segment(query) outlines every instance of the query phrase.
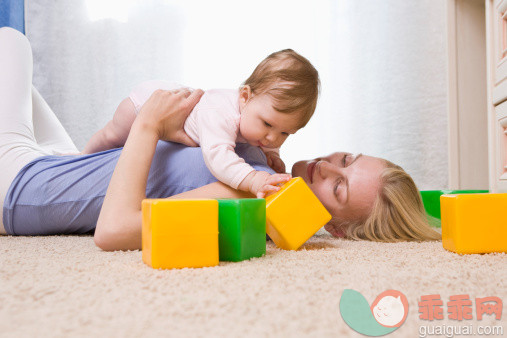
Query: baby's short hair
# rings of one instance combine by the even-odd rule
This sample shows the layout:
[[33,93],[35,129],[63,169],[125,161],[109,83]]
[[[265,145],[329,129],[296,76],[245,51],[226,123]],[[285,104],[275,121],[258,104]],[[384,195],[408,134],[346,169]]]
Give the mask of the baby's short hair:
[[300,113],[301,124],[300,127],[304,127],[308,122],[314,113],[317,103],[320,87],[319,73],[307,59],[291,49],[285,49],[271,54],[267,57],[258,65],[250,76],[242,85],[248,85],[254,95],[267,94],[273,98],[275,103],[273,108],[280,112],[287,113],[297,112]]

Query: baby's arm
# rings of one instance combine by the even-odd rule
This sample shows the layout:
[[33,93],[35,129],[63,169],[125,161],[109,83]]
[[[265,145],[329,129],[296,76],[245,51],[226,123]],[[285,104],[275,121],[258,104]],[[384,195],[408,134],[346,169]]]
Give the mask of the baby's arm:
[[266,172],[262,171],[253,171],[242,181],[238,188],[239,190],[248,191],[255,195],[258,198],[264,198],[271,193],[275,192],[281,189],[277,184],[288,182],[291,178],[291,174],[270,174]]
[[234,149],[238,130],[238,126],[234,120],[216,111],[211,110],[205,111],[198,111],[199,138],[204,160],[211,173],[220,181],[228,185],[232,188],[250,192],[260,198],[264,197],[267,193],[279,190],[278,183],[284,183],[290,179],[290,175],[285,174],[283,175],[279,174],[271,175],[266,172],[256,170],[235,153]]
[[267,163],[275,172],[280,173],[285,173],[286,169],[285,163],[283,161],[280,157],[279,152],[279,148],[271,148],[261,147],[267,159]]
[[83,154],[88,154],[110,149],[124,146],[132,125],[136,117],[135,108],[130,98],[125,98],[119,105],[114,114],[113,119],[106,124],[106,126],[93,135],[86,145],[83,151]]

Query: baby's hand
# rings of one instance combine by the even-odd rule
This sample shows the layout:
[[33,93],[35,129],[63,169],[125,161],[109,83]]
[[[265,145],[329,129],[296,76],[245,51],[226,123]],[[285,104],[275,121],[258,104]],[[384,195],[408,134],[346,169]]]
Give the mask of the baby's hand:
[[265,153],[267,159],[267,163],[275,172],[280,173],[285,173],[286,168],[285,164],[281,158],[280,158],[278,153],[271,151]]
[[275,192],[279,191],[281,189],[278,185],[286,182],[291,179],[291,174],[276,174],[270,175],[268,172],[258,171],[253,179],[250,191],[258,198],[264,198],[268,195]]

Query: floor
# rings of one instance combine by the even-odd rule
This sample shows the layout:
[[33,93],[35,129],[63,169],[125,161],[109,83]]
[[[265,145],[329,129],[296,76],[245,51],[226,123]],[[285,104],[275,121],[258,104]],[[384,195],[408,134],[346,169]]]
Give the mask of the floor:
[[[396,289],[407,297],[409,309],[405,322],[389,337],[418,337],[425,332],[466,326],[476,330],[481,326],[500,327],[507,336],[506,313],[498,320],[492,315],[485,315],[481,322],[477,320],[475,299],[495,295],[507,303],[507,255],[503,253],[461,256],[444,250],[439,242],[389,244],[335,239],[321,230],[298,251],[286,251],[276,248],[272,242],[268,242],[266,256],[237,263],[223,262],[212,268],[169,270],[155,270],[142,263],[140,251],[118,252],[103,252],[95,246],[91,236],[16,237],[0,236],[0,337],[87,337],[92,336],[119,337],[179,337],[183,336],[230,337],[364,337],[348,327],[340,313],[340,299],[345,289],[352,289],[361,293],[370,305],[383,290]],[[419,302],[422,296],[438,294],[443,302],[443,319],[430,321],[419,319]],[[451,321],[447,303],[453,295],[470,295],[473,320]]]

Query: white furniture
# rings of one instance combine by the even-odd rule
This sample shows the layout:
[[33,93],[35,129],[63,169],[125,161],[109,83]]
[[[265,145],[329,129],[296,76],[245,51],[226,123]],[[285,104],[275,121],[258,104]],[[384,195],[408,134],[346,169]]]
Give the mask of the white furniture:
[[488,169],[488,136],[486,58],[486,24],[484,0],[447,0],[448,78],[448,138],[449,188],[454,190],[465,189],[487,189],[489,180]]
[[487,73],[488,91],[487,95],[488,105],[488,110],[489,156],[489,184],[491,192],[507,192],[507,0],[485,0],[486,18],[487,44]]
[[451,189],[483,189],[488,187],[491,192],[507,193],[507,0],[447,0],[449,83],[449,184]]

